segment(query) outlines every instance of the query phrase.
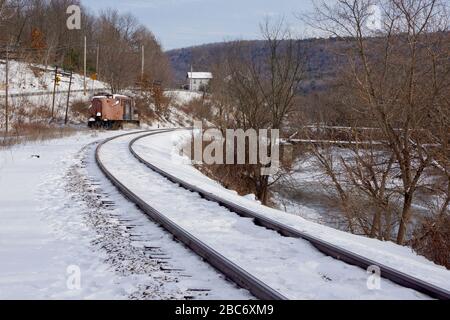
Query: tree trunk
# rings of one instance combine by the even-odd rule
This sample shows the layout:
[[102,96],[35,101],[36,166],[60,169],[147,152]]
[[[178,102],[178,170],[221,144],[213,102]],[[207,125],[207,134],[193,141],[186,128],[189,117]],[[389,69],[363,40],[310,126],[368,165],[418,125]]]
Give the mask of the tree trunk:
[[[373,218],[371,230],[370,235],[371,238],[376,238],[376,237],[380,238],[381,236],[381,210],[379,209],[377,209],[375,213]],[[378,233],[378,237],[377,235]]]
[[389,241],[391,241],[391,235],[392,229],[391,220],[392,215],[391,211],[388,210],[385,215],[385,221],[384,236],[384,240]]
[[257,195],[258,200],[260,200],[263,205],[267,205],[268,203],[268,176],[261,176],[259,180],[259,184],[257,187]]
[[397,238],[397,244],[402,245],[404,244],[405,239],[407,230],[407,226],[408,226],[411,214],[412,197],[410,193],[409,192],[404,194],[404,201],[402,213],[398,231]]

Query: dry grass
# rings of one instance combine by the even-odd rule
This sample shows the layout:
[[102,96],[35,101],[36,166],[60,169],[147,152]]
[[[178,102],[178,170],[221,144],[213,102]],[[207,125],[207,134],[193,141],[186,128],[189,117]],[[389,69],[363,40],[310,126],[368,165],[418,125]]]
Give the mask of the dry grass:
[[[241,195],[246,195],[251,193],[255,193],[254,186],[251,180],[248,180],[243,177],[242,172],[246,166],[244,165],[237,165],[215,164],[211,165],[203,164],[201,165],[194,165],[197,169],[210,178],[218,182],[223,186],[228,189],[233,190],[237,192]],[[193,160],[194,150],[193,136],[190,141],[187,141],[184,147],[184,150],[188,150],[190,147],[190,152],[191,160]],[[204,141],[203,140],[202,147],[202,154],[205,149],[209,143]],[[190,155],[186,154],[188,156]]]
[[[235,157],[235,164],[208,164],[204,163],[195,165],[195,167],[205,175],[218,182],[227,189],[235,191],[240,195],[243,196],[251,194],[258,195],[258,179],[261,168],[261,164],[237,164],[237,146],[234,151]],[[184,149],[185,150],[191,149],[190,154],[186,154],[186,156],[190,156],[192,161],[194,156],[194,149],[193,136],[190,141],[186,142]],[[272,195],[270,188],[268,190],[268,195],[264,204],[269,206],[273,206]],[[281,166],[285,169],[291,164],[290,160],[286,165],[283,157],[283,151],[281,151]],[[202,154],[211,142],[203,141],[202,144]],[[223,155],[227,155],[226,142],[223,143]],[[248,144],[246,147],[246,159],[248,160],[249,155]],[[289,159],[292,155],[290,153],[288,157]]]
[[208,120],[212,118],[212,107],[211,103],[204,99],[200,98],[196,98],[185,104],[179,107],[181,111],[182,111],[186,114],[191,116],[197,119],[208,119]]
[[139,115],[139,119],[143,122],[151,123],[156,120],[158,119],[158,115],[156,113],[154,109],[154,102],[153,98],[147,95],[148,96],[143,96],[139,97],[135,100],[135,104],[136,110]]
[[31,124],[25,124],[15,125],[12,130],[7,136],[5,133],[1,133],[0,140],[0,148],[7,148],[17,144],[33,142],[38,142],[46,140],[57,139],[73,135],[79,130],[71,127],[60,127],[47,125],[43,124],[33,123]]
[[83,122],[87,122],[88,118],[88,110],[90,103],[85,101],[79,100],[74,100],[70,106],[70,116]]
[[[5,133],[5,121],[4,106],[0,105],[0,148],[3,148],[22,143],[31,142],[37,142],[45,140],[61,138],[71,135],[81,129],[63,125],[64,121],[64,113],[62,112],[55,114],[55,118],[51,121],[51,108],[45,105],[34,104],[26,99],[18,101],[10,107],[10,115],[9,132],[7,136]],[[71,104],[69,115],[69,120],[73,123],[87,123],[87,112],[88,103],[77,100]]]

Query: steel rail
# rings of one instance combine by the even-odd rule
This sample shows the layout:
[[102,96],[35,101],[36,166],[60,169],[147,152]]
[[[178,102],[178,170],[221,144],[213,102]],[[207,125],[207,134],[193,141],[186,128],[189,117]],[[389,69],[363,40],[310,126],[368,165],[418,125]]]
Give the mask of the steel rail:
[[[191,234],[169,219],[163,214],[151,206],[135,194],[114,176],[107,168],[101,159],[100,152],[102,147],[107,143],[113,140],[129,135],[143,133],[148,131],[136,132],[124,134],[104,140],[96,149],[95,154],[96,162],[102,172],[121,193],[138,207],[154,221],[160,225],[211,265],[240,287],[246,289],[259,299],[266,300],[287,300],[287,298],[280,293],[249,273]],[[172,130],[156,130],[144,136],[147,136],[165,132]]]
[[149,168],[163,176],[172,182],[179,185],[189,191],[198,193],[204,199],[215,202],[240,216],[253,219],[254,223],[260,226],[276,231],[282,235],[288,237],[299,238],[307,240],[317,249],[326,255],[342,261],[362,268],[366,270],[371,266],[376,266],[380,268],[381,273],[381,277],[387,279],[404,287],[410,288],[425,294],[435,299],[450,300],[450,292],[445,289],[429,283],[400,271],[367,258],[343,248],[339,247],[328,242],[264,216],[249,209],[222,198],[214,194],[180,179],[143,159],[140,155],[135,152],[133,146],[137,141],[154,134],[146,134],[133,139],[129,144],[129,149],[135,158]]

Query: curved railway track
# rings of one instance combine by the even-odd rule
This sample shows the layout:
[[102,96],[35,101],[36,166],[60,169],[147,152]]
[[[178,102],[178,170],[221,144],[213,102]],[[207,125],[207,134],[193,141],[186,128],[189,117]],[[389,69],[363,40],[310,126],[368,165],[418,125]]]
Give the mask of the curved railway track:
[[[185,189],[198,194],[206,200],[215,202],[240,216],[252,219],[255,224],[275,231],[284,236],[306,240],[324,254],[352,265],[359,266],[365,270],[370,266],[377,265],[381,271],[381,276],[404,287],[413,289],[434,298],[448,300],[450,299],[450,293],[446,290],[374,261],[344,249],[266,217],[258,213],[238,205],[186,182],[155,166],[144,159],[133,149],[133,145],[139,140],[153,135],[170,131],[175,129],[153,131],[139,136],[130,141],[128,148],[132,155],[145,166]],[[182,228],[166,217],[136,195],[115,177],[102,162],[99,155],[102,146],[112,140],[128,135],[143,133],[148,131],[141,131],[120,135],[103,141],[96,149],[96,161],[101,170],[114,185],[130,200],[155,221],[171,233],[178,239],[227,277],[240,286],[248,290],[256,297],[260,299],[269,299],[273,300],[286,299],[283,295],[261,281]]]
[[[99,155],[101,149],[103,145],[112,140],[128,135],[140,133],[133,132],[128,134],[122,135],[105,140],[97,147],[95,157],[97,163],[101,170],[106,176],[119,190],[123,194],[136,205],[153,220],[159,224],[165,229],[175,236],[178,240],[182,242],[188,247],[231,280],[241,287],[250,291],[255,297],[265,300],[287,300],[284,296],[261,281],[231,261],[209,246],[186,231],[175,223],[168,219],[161,213],[152,207],[136,195],[117,179],[111,173],[102,162]],[[147,134],[146,136],[167,132],[167,130],[162,130]]]

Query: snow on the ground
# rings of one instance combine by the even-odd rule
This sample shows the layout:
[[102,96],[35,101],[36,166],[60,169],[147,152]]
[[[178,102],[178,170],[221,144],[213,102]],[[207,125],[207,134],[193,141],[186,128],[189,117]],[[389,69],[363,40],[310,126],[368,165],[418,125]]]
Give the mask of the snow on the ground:
[[[90,238],[88,230],[80,223],[80,216],[73,216],[71,220],[70,203],[64,203],[62,198],[57,197],[63,194],[62,190],[53,190],[56,184],[61,185],[65,173],[73,163],[75,154],[82,146],[99,138],[88,135],[79,135],[66,139],[47,141],[40,144],[19,145],[7,150],[0,151],[0,218],[2,222],[0,226],[0,299],[26,298],[58,298],[69,297],[74,293],[66,288],[67,268],[74,264],[83,266],[85,270],[82,281],[92,283],[94,291],[97,281],[106,283],[112,280],[111,274],[101,262],[101,257],[87,249]],[[55,234],[54,225],[61,219],[71,224],[72,229],[78,229],[76,234]],[[98,288],[98,297],[105,297],[112,294]],[[81,296],[86,297],[95,292],[85,290]],[[67,204],[67,210],[61,210],[63,204]],[[49,202],[48,196],[56,197]]]
[[[12,60],[9,60],[9,94],[32,93],[47,91],[52,91],[54,84],[54,68],[49,66],[45,70],[45,66]],[[79,74],[74,73],[72,81],[71,90],[82,90],[84,86],[84,76]],[[0,87],[0,95],[5,94],[5,90],[4,86],[5,80],[5,61],[0,59],[0,83],[2,84]],[[106,88],[106,84],[100,81],[93,81],[87,76],[87,90]],[[57,87],[58,91],[67,91],[69,86],[69,77],[63,76],[59,85]]]
[[191,135],[187,130],[156,135],[141,140],[135,145],[135,149],[144,159],[166,171],[205,190],[250,209],[269,218],[273,219],[333,244],[354,252],[380,263],[391,267],[443,288],[450,291],[450,271],[443,267],[437,265],[423,257],[416,254],[410,248],[397,245],[391,242],[384,242],[344,232],[316,223],[307,220],[301,217],[288,214],[278,210],[263,206],[256,202],[240,196],[234,191],[228,190],[215,181],[207,177],[192,166],[185,156],[180,155],[180,148]]
[[297,215],[307,220],[319,223],[323,223],[325,222],[322,215],[316,210],[308,206],[301,204],[297,201],[292,200],[279,193],[274,193],[273,201],[275,202],[276,206],[287,213]]
[[[192,126],[192,117],[184,112],[180,107],[189,103],[193,99],[197,99],[202,97],[201,93],[179,90],[168,90],[163,93],[168,97],[172,97],[170,103],[168,107],[167,114],[163,117],[158,119],[157,122],[149,124],[152,126],[158,126],[158,122],[160,127],[188,127]],[[146,128],[148,124],[144,124],[140,127]],[[154,105],[150,107],[154,109]]]
[[[129,136],[111,141],[101,148],[100,157],[109,171],[133,192],[165,216],[220,253],[287,297],[293,299],[425,299],[426,296],[383,279],[380,290],[369,290],[367,285],[368,275],[366,271],[334,259],[321,253],[305,240],[283,237],[273,231],[255,225],[251,219],[243,218],[213,202],[202,199],[199,195],[186,190],[169,181],[137,161],[128,151],[128,143],[134,138]],[[139,153],[149,157],[153,163],[167,162],[177,176],[183,171],[185,179],[192,168],[171,162],[172,142],[170,133],[143,140],[136,148]],[[253,200],[241,198],[247,201],[259,205]],[[133,167],[133,171],[127,171],[128,167]]]
[[[99,171],[94,161],[94,142],[121,133],[116,131],[97,133],[88,131],[68,138],[45,141],[38,144],[17,145],[10,149],[0,150],[0,263],[0,299],[177,299],[192,298],[235,299],[252,298],[246,291],[238,289],[182,245],[174,241],[170,235],[152,222],[140,211],[121,196]],[[80,271],[80,288],[76,287],[77,272]]]
[[[14,108],[24,108],[29,112],[33,110],[37,107],[45,106],[51,108],[53,101],[53,97],[52,93],[54,86],[54,71],[52,67],[45,68],[44,66],[11,60],[9,63],[9,103],[14,116]],[[106,83],[99,81],[94,81],[87,77],[86,96],[83,91],[84,86],[84,79],[83,75],[74,73],[71,88],[70,103],[77,100],[84,101],[89,100],[90,96],[96,91],[104,90],[108,87]],[[56,88],[55,93],[55,117],[60,118],[64,116],[67,100],[69,81],[69,77],[62,76],[60,83]],[[0,97],[5,96],[5,61],[0,60]],[[27,96],[12,96],[10,95],[25,94]],[[45,93],[47,94],[30,95],[28,94]]]
[[324,191],[324,185],[332,185],[317,168],[317,165],[311,157],[293,163],[292,172],[285,179],[280,181],[274,185],[273,196],[273,201],[278,208],[290,214],[296,215],[311,221],[327,225],[331,227],[337,227],[340,220],[340,209],[335,207],[335,203],[330,203],[330,199]]
[[199,99],[202,98],[202,93],[193,91],[181,90],[169,90],[164,93],[168,97],[172,98],[174,103],[181,105],[187,104],[191,101],[195,99]]

